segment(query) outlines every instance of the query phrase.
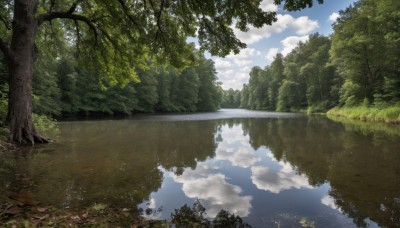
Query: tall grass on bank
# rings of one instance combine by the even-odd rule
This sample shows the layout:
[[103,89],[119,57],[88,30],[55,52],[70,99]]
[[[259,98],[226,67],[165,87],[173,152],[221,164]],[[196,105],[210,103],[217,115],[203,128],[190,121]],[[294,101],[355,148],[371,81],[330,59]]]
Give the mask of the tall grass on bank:
[[327,114],[330,115],[365,121],[369,121],[382,122],[394,124],[400,124],[400,104],[389,107],[384,108],[372,107],[361,106],[353,107],[336,107],[328,111]]
[[383,122],[366,122],[348,118],[340,117],[338,117],[334,115],[328,115],[327,117],[331,120],[336,121],[334,122],[342,123],[345,128],[347,132],[356,132],[360,133],[364,135],[374,134],[375,136],[377,135],[381,135],[392,137],[397,137],[397,139],[400,135],[400,126],[387,124]]

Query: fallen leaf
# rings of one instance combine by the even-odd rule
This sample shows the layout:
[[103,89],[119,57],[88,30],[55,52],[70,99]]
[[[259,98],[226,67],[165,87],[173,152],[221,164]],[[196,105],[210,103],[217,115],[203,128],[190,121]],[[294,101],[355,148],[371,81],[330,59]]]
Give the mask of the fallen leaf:
[[21,214],[22,211],[20,207],[16,206],[13,206],[7,209],[6,210],[4,213],[7,214],[16,215]]
[[76,222],[81,220],[81,218],[77,215],[75,216],[71,216],[70,218],[74,221]]
[[87,212],[83,214],[80,216],[86,219],[88,217],[88,213]]
[[39,216],[37,215],[33,216],[33,218],[41,220],[41,221],[49,217],[49,215],[47,214],[43,216]]
[[38,207],[36,208],[38,212],[42,213],[46,211],[48,208],[44,208]]

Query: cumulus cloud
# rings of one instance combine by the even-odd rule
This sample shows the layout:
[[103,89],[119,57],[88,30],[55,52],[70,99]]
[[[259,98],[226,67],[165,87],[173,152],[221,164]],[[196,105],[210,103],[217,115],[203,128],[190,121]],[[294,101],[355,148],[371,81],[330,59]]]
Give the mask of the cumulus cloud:
[[278,10],[278,6],[274,4],[274,0],[263,0],[260,5],[262,10],[266,12],[276,12]]
[[[247,82],[249,77],[249,73],[251,69],[250,66],[252,65],[254,57],[261,55],[261,52],[253,48],[246,48],[242,50],[241,49],[240,53],[235,55],[233,54],[228,55],[225,59],[219,58],[214,59],[216,70],[218,73],[218,77],[223,83],[223,88],[226,89],[230,88],[237,89],[241,89],[243,84]],[[236,67],[240,67],[239,71]]]
[[231,129],[227,126],[223,126],[221,129],[221,137],[223,141],[219,143],[216,150],[216,154],[215,159],[220,160],[225,160],[231,162],[232,165],[244,168],[247,168],[253,165],[262,159],[254,155],[254,151],[249,143],[249,136],[244,136],[241,126],[233,126]]
[[176,176],[175,174],[171,174],[173,179],[177,182],[183,184],[182,189],[186,196],[199,199],[201,203],[206,209],[208,217],[212,218],[216,216],[221,209],[226,210],[239,216],[244,217],[250,213],[252,196],[241,196],[242,189],[238,186],[226,182],[226,176],[222,174],[215,174],[211,173],[212,169],[203,163],[199,162],[195,170],[186,169],[181,176]]
[[340,210],[336,204],[335,201],[335,199],[329,195],[325,195],[321,200],[321,203],[333,209],[337,210],[341,211]]
[[317,21],[310,20],[307,16],[302,16],[298,18],[293,20],[290,25],[292,26],[298,35],[304,35],[309,33],[319,27],[319,26]]
[[296,47],[299,42],[306,42],[309,38],[309,36],[307,35],[303,36],[290,36],[281,41],[282,45],[283,45],[283,49],[281,53],[285,56],[289,53]]
[[279,48],[270,48],[267,52],[266,56],[267,64],[269,64],[273,61],[275,57],[279,52]]
[[290,27],[299,35],[303,35],[307,34],[311,32],[319,27],[318,22],[310,19],[306,16],[298,17],[300,18],[295,18],[288,14],[283,15],[278,13],[277,17],[277,21],[271,25],[267,26],[263,26],[262,28],[256,28],[252,26],[249,26],[249,31],[245,32],[242,32],[234,27],[235,36],[243,42],[248,44],[252,44],[257,42],[264,38],[267,38],[274,34],[280,33]]
[[308,178],[304,175],[297,175],[294,171],[289,165],[280,163],[283,167],[277,171],[271,170],[270,168],[261,166],[254,166],[251,168],[252,174],[251,178],[253,183],[259,189],[271,192],[277,194],[284,190],[295,188],[312,188],[308,183]]
[[249,77],[249,73],[251,69],[249,66],[244,66],[238,70],[234,69],[224,70],[218,70],[217,68],[218,76],[219,80],[223,82],[222,87],[225,89],[233,88],[234,89],[241,89],[243,84],[248,82]]
[[219,58],[217,59],[215,59],[215,67],[217,71],[225,71],[231,69],[233,65],[231,62],[223,60]]
[[336,12],[334,12],[329,16],[328,21],[330,21],[332,23],[336,22],[336,21],[339,17],[340,15]]
[[241,66],[247,65],[251,63],[252,63],[253,57],[258,54],[258,50],[257,52],[254,48],[245,48],[240,51],[240,53],[236,54],[230,54],[225,58],[232,60],[236,65]]

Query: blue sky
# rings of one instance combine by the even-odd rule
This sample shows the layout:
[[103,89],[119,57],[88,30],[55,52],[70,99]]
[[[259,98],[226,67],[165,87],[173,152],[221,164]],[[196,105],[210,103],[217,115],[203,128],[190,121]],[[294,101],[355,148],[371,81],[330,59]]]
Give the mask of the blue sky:
[[263,68],[271,63],[274,56],[278,53],[285,55],[291,51],[296,46],[299,41],[306,41],[309,35],[317,32],[321,34],[328,35],[332,33],[332,24],[338,15],[338,11],[344,9],[355,1],[353,0],[325,0],[323,4],[316,4],[311,8],[305,9],[301,11],[291,12],[285,11],[279,6],[274,5],[272,0],[263,0],[261,6],[264,11],[277,11],[279,20],[270,26],[265,26],[259,29],[252,28],[246,33],[235,31],[236,36],[243,42],[247,44],[247,48],[242,50],[238,55],[229,55],[224,58],[213,57],[207,54],[206,56],[214,60],[219,80],[223,83],[222,87],[225,89],[233,88],[234,89],[241,89],[243,84],[248,82],[250,69],[254,66],[259,66]]

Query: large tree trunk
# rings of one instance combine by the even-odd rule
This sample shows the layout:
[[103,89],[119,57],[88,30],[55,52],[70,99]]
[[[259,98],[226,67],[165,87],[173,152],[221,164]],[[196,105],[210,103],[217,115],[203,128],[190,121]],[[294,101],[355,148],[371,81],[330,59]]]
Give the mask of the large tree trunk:
[[18,144],[33,144],[36,142],[49,142],[47,140],[37,134],[34,127],[32,119],[32,85],[33,65],[35,56],[35,41],[38,25],[35,16],[38,0],[15,0],[14,9],[13,32],[12,36],[11,49],[14,56],[14,61],[10,65],[9,71],[10,75],[9,84],[10,82],[9,102],[8,119],[11,132],[11,141]]

